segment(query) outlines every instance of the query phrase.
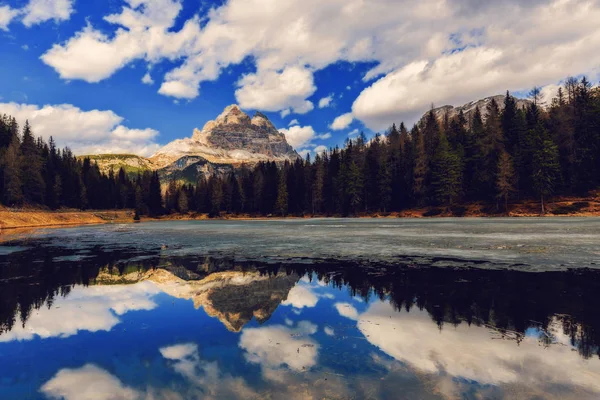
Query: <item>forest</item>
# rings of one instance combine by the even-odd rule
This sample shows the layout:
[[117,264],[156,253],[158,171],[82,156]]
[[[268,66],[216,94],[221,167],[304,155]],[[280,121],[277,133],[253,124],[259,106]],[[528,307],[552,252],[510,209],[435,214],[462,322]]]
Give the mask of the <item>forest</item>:
[[283,164],[268,162],[238,168],[231,174],[200,179],[195,186],[172,181],[162,191],[158,173],[148,171],[131,178],[122,169],[105,175],[88,159],[78,160],[69,149],[58,150],[51,137],[48,143],[34,136],[28,122],[21,131],[15,119],[8,116],[0,117],[0,200],[5,206],[39,205],[54,209],[63,207],[83,209],[135,209],[137,214],[155,216],[171,213],[197,212],[217,216],[223,213],[259,215],[352,215],[396,212],[415,207],[455,207],[474,202],[486,203],[495,212],[506,210],[510,202],[536,198],[540,202],[542,214],[548,198],[559,195],[583,196],[600,187],[600,89],[584,79],[567,78],[550,104],[542,104],[540,91],[537,87],[530,92],[531,104],[524,109],[519,109],[513,96],[507,92],[503,104],[490,101],[484,110],[476,109],[469,121],[462,112],[452,119],[447,116],[440,121],[431,111],[409,130],[404,123],[393,125],[383,134],[367,140],[364,134],[324,153]]

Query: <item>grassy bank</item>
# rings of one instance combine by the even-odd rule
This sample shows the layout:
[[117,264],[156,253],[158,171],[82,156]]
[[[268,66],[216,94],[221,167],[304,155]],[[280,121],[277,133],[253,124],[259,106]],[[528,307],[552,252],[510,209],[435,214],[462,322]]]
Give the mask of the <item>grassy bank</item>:
[[134,213],[130,210],[102,211],[93,211],[65,210],[53,211],[27,208],[23,209],[8,208],[0,207],[0,231],[21,228],[31,228],[74,225],[98,224],[114,222],[132,222]]
[[[0,231],[8,232],[13,229],[22,228],[57,227],[62,226],[111,223],[126,223],[133,222],[133,210],[99,211],[90,211],[64,210],[54,211],[35,209],[13,209],[0,207]],[[529,217],[540,216],[540,203],[533,201],[525,201],[509,204],[508,213],[498,209],[495,204],[489,204],[475,203],[451,207],[438,207],[416,208],[394,213],[360,214],[354,217],[403,218],[451,217]],[[544,216],[600,216],[600,199],[599,192],[584,198],[558,198],[548,203],[546,208],[547,212]],[[142,217],[142,221],[171,220],[205,220],[210,218],[205,214],[189,213],[187,214],[172,214],[156,218]],[[222,214],[219,219],[239,220],[280,218],[280,216],[261,216],[245,214]],[[342,217],[338,215],[317,215],[304,217],[292,216],[286,218]]]

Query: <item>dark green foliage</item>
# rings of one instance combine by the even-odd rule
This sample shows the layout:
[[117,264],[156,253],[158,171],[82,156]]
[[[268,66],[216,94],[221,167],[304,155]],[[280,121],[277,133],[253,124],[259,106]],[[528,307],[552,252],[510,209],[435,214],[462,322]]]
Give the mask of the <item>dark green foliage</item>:
[[[243,167],[191,183],[184,175],[169,184],[163,204],[158,173],[147,171],[131,180],[123,169],[104,175],[90,159],[77,160],[69,149],[57,150],[52,139],[48,144],[34,138],[27,123],[21,138],[17,122],[9,116],[0,116],[0,199],[4,205],[39,204],[55,209],[59,207],[108,209],[134,208],[139,215],[159,216],[165,212],[198,212],[217,216],[223,213],[245,213],[253,215],[354,215],[360,213],[388,213],[414,207],[433,207],[425,214],[433,216],[448,208],[455,215],[464,215],[466,209],[457,205],[467,201],[482,202],[482,209],[495,213],[506,210],[511,199],[537,198],[543,201],[555,194],[573,195],[586,193],[600,187],[600,88],[594,88],[585,78],[580,81],[570,78],[548,107],[538,104],[520,110],[514,98],[507,92],[503,107],[491,100],[484,110],[476,109],[470,121],[461,113],[452,118],[445,116],[438,121],[435,113],[429,112],[422,123],[409,132],[404,124],[394,125],[382,136],[377,135],[369,142],[363,133],[353,140],[347,140],[342,149],[336,147],[315,157],[282,164],[263,162],[251,168]],[[535,90],[532,95],[539,102],[539,93]]]

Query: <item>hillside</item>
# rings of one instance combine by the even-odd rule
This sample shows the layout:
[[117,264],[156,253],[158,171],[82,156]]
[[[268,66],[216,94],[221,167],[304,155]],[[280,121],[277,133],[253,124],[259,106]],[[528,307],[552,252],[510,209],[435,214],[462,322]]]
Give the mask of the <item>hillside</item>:
[[108,174],[111,169],[116,173],[121,167],[130,176],[135,176],[138,172],[142,172],[145,170],[151,170],[155,169],[153,164],[149,159],[139,156],[131,154],[102,154],[98,155],[87,155],[76,157],[79,159],[90,158],[91,162],[95,163],[99,166],[101,173]]

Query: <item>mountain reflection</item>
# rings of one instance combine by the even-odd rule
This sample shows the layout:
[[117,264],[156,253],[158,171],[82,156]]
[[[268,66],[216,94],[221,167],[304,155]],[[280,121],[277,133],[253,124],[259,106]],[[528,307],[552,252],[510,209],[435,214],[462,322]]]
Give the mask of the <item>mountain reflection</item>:
[[[43,307],[51,309],[57,298],[68,298],[81,287],[97,288],[151,281],[162,291],[174,297],[192,300],[196,308],[202,307],[208,315],[218,318],[229,331],[238,332],[252,319],[262,323],[268,320],[281,303],[298,308],[315,306],[317,299],[314,294],[297,284],[303,276],[315,277],[320,281],[340,289],[349,288],[351,294],[369,302],[376,299],[385,300],[395,312],[425,313],[442,331],[448,325],[456,327],[463,323],[485,327],[497,333],[497,338],[521,343],[534,335],[541,346],[561,345],[565,339],[586,359],[600,354],[600,296],[600,272],[582,269],[556,272],[530,273],[504,270],[456,269],[413,266],[407,261],[394,266],[332,261],[307,264],[296,262],[261,263],[253,262],[235,262],[229,259],[209,257],[161,257],[159,253],[141,254],[137,250],[113,252],[97,248],[75,256],[67,249],[34,246],[28,250],[0,256],[0,341],[26,337],[25,329],[29,322],[42,325],[41,319],[33,320],[32,314]],[[258,334],[248,330],[242,340],[251,351],[248,361],[268,357],[256,349]],[[359,314],[343,304],[337,304],[340,315],[356,320]],[[101,296],[114,296],[115,301],[127,301],[114,290],[102,292]],[[150,298],[140,298],[138,309],[147,309]],[[116,304],[110,303],[108,307],[119,316]],[[107,330],[113,325],[106,322],[97,328]],[[269,334],[277,336],[279,327]],[[83,309],[87,313],[97,312],[91,309]],[[83,325],[71,329],[88,329]]]

